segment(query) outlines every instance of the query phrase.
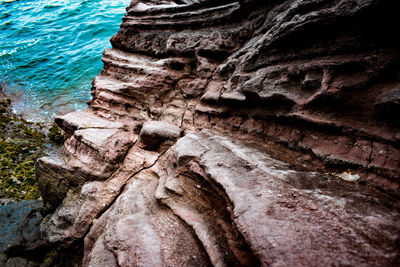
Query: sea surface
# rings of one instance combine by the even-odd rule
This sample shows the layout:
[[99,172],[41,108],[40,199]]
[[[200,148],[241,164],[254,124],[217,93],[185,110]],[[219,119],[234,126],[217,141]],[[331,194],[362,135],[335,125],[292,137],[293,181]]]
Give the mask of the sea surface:
[[12,98],[14,112],[23,114],[28,120],[48,122],[52,120],[56,114],[62,114],[74,110],[80,110],[87,107],[86,103],[91,97],[90,93],[91,81],[101,70],[103,65],[101,59],[103,50],[107,47],[111,47],[109,40],[119,29],[125,9],[132,0],[0,0],[0,81],[8,95]]

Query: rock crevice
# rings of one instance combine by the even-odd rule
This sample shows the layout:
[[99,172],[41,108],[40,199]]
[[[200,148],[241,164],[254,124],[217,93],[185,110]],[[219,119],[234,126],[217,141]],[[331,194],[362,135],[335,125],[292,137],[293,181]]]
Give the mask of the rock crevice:
[[[93,81],[92,99],[87,110],[60,116],[55,119],[67,136],[62,153],[56,157],[41,158],[37,164],[37,175],[43,196],[45,217],[40,230],[49,243],[67,248],[76,242],[84,241],[83,266],[207,266],[358,265],[394,265],[399,261],[399,220],[398,197],[400,169],[400,126],[395,113],[399,108],[399,36],[386,30],[396,21],[395,10],[398,4],[386,0],[286,1],[135,1],[128,8],[119,32],[111,40],[113,48],[104,50],[104,69]],[[342,172],[362,178],[357,182],[346,182],[333,172]]]

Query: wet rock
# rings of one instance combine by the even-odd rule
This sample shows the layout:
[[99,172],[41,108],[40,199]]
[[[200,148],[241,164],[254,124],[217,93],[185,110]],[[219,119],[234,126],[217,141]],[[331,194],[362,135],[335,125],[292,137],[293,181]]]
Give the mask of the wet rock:
[[38,262],[28,261],[27,259],[19,257],[15,257],[8,259],[4,264],[5,267],[36,267],[40,266],[40,263]]
[[45,155],[48,149],[53,144],[46,137],[43,130],[44,124],[28,122],[18,115],[11,112],[11,101],[4,95],[0,83],[0,199],[26,200],[31,199],[37,199],[41,196],[36,182],[34,166],[36,160]]
[[48,135],[47,135],[49,139],[55,143],[55,144],[60,145],[65,141],[65,137],[63,131],[56,125],[58,124],[53,123],[49,130],[49,131]]
[[[45,247],[46,243],[41,237],[39,229],[39,226],[42,220],[42,217],[39,210],[43,202],[36,200],[28,200],[8,204],[0,207],[0,254],[4,254],[0,262],[3,266],[39,266],[25,258],[21,258],[21,256],[26,256]],[[19,257],[9,256],[17,254]],[[38,260],[40,260],[41,255],[38,255]]]

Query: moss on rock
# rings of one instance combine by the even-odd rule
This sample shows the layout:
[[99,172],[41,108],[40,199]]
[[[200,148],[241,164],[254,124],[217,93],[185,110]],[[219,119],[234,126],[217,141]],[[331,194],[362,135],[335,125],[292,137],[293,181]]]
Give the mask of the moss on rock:
[[42,124],[28,122],[21,117],[10,112],[10,101],[1,92],[0,87],[0,198],[9,198],[17,200],[38,199],[40,195],[35,175],[35,169],[34,165],[37,159],[44,156],[49,142],[42,130]]
[[62,130],[57,124],[53,123],[49,130],[49,132],[47,135],[49,139],[53,142],[58,145],[62,144],[64,142],[65,138],[64,132]]

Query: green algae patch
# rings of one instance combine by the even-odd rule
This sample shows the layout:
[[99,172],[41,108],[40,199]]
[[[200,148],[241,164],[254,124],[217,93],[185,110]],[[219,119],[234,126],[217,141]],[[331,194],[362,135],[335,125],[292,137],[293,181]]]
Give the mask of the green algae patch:
[[45,155],[49,142],[42,130],[43,126],[37,123],[31,123],[16,115],[10,112],[10,101],[0,94],[0,198],[9,198],[19,200],[38,199],[40,195],[35,174],[35,163],[37,159]]
[[62,130],[57,124],[53,123],[49,130],[48,134],[47,135],[48,138],[57,145],[59,145],[63,144],[64,140],[65,140],[65,136],[63,131]]
[[0,137],[0,194],[7,198],[12,198],[19,200],[36,199],[40,197],[40,193],[36,181],[34,164],[38,158],[44,155],[44,148],[40,139],[37,139],[30,137],[25,138],[17,137],[13,138],[7,137],[8,138]]

